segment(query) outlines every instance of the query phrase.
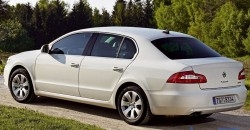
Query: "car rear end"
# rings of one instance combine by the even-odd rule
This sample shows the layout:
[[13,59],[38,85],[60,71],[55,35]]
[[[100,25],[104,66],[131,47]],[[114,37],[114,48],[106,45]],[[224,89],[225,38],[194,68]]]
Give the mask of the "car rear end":
[[237,61],[220,56],[219,54],[195,38],[189,37],[173,37],[171,38],[163,38],[152,41],[153,45],[157,48],[172,61],[176,62],[176,64],[183,64],[187,66],[180,71],[172,73],[170,77],[167,78],[164,87],[159,91],[150,91],[150,95],[152,99],[151,112],[156,115],[196,115],[209,114],[213,113],[233,110],[241,108],[243,106],[246,99],[247,91],[244,83],[245,75],[242,63]]

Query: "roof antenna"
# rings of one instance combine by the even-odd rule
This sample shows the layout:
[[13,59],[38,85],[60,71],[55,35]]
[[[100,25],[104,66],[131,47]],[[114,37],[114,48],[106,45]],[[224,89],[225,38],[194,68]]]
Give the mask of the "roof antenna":
[[163,33],[168,34],[170,34],[169,29],[168,31],[167,29],[163,31]]

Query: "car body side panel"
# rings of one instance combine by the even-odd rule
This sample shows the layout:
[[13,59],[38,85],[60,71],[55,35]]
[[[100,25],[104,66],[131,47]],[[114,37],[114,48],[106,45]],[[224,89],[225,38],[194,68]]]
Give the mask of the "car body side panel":
[[[18,54],[19,55],[14,55],[10,57],[9,58],[8,64],[5,66],[4,75],[5,82],[4,83],[7,87],[9,83],[9,80],[11,74],[10,73],[13,68],[17,66],[21,66],[25,68],[28,72],[30,76],[31,80],[34,81],[36,78],[34,72],[36,59],[37,57],[41,52],[40,50],[33,50],[35,51],[30,51]],[[35,83],[33,82],[33,87],[35,88]]]
[[[151,60],[145,60],[141,61],[135,60],[136,61],[132,62],[122,76],[118,83],[114,89],[113,94],[111,98],[111,103],[115,104],[115,97],[119,88],[120,87],[124,84],[129,82],[137,84],[145,93],[149,102],[150,107],[152,106],[153,109],[154,103],[149,93],[151,91],[160,91],[165,88],[164,87],[168,78],[177,71],[180,71],[191,70],[192,68],[182,64],[176,64],[175,62],[167,61],[161,62],[163,61]],[[199,85],[197,83],[196,87],[199,89]],[[164,69],[165,66],[169,66],[165,68]],[[150,69],[151,71],[148,70]]]
[[[80,67],[79,78],[79,90],[81,97],[100,100],[107,101],[110,99],[114,86],[116,85],[125,70],[126,73],[127,66],[133,61],[130,59],[122,59],[114,58],[96,57],[86,56],[83,60]],[[120,71],[116,71],[112,70],[116,67],[117,68],[123,69]]]
[[62,94],[74,96],[79,96],[78,85],[78,79],[79,67],[73,67],[70,65],[74,64],[80,66],[80,63],[84,57],[84,56],[73,55],[55,54],[48,54],[44,53],[40,55],[39,55],[37,59],[35,71],[35,74],[37,78],[35,81],[36,85],[36,89],[39,91],[45,91],[49,92]]

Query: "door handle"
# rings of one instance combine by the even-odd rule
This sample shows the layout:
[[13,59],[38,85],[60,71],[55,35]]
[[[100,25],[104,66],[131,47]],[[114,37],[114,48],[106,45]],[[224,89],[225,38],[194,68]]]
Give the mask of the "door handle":
[[113,71],[122,72],[123,72],[123,68],[115,67],[113,67]]
[[72,62],[70,66],[75,68],[79,68],[79,64],[73,63]]

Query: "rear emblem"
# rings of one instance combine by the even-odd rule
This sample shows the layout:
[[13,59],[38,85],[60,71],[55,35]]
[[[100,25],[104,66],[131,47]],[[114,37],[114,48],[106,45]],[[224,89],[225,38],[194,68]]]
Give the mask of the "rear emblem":
[[223,78],[226,78],[227,75],[224,71],[222,74]]

